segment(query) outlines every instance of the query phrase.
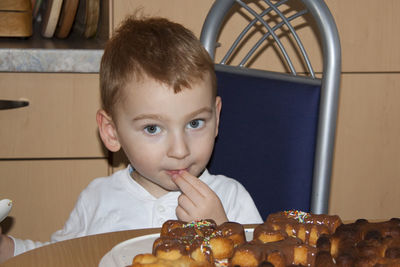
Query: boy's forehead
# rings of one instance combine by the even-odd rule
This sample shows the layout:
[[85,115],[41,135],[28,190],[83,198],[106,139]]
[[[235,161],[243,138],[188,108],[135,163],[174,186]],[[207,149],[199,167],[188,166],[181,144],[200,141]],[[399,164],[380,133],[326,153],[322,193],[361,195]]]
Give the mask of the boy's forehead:
[[146,114],[160,114],[167,117],[171,116],[176,118],[190,114],[197,110],[206,108],[212,110],[213,110],[215,101],[211,88],[211,83],[207,80],[200,80],[197,83],[191,84],[191,88],[184,88],[182,91],[175,93],[172,87],[153,79],[144,79],[140,81],[133,80],[124,88],[124,92],[120,99],[120,105],[117,104],[116,113],[117,117],[120,112],[134,117],[139,116],[143,116]]
[[181,85],[180,90],[175,90],[173,86],[166,83],[158,80],[147,75],[137,76],[129,80],[126,84],[123,89],[123,94],[134,94],[142,89],[149,91],[149,93],[157,93],[158,90],[168,90],[175,93],[175,94],[179,94],[187,90],[191,90],[194,88],[198,88],[202,90],[206,94],[213,90],[212,86],[212,82],[210,76],[211,75],[207,73],[200,77],[194,77],[188,82],[189,86],[187,87]]

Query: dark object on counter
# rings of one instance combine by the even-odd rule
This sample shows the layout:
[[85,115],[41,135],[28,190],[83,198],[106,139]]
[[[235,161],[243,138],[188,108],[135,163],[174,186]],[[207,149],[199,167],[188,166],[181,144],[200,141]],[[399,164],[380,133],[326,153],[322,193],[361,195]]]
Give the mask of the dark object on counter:
[[24,100],[0,100],[0,110],[12,109],[17,108],[24,107],[29,105],[29,102]]

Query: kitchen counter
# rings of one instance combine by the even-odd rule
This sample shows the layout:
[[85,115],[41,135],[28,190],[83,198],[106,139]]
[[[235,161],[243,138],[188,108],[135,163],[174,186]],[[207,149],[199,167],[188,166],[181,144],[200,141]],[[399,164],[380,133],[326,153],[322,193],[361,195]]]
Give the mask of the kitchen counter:
[[49,49],[31,48],[27,49],[15,48],[0,48],[0,71],[5,72],[66,72],[89,73],[98,73],[102,54],[104,50],[92,49],[87,50],[83,49]]
[[103,50],[105,43],[108,38],[108,27],[99,27],[99,32],[95,38],[86,39],[79,33],[72,31],[69,37],[65,39],[50,38],[52,39],[43,38],[40,34],[40,25],[34,22],[33,29],[33,36],[26,38],[16,38],[0,37],[0,72],[58,72],[81,73],[98,73]]

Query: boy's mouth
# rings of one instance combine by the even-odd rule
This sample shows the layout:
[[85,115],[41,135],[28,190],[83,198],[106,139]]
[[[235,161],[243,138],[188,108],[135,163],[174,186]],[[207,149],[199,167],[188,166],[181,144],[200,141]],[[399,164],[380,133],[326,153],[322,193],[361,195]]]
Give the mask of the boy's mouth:
[[170,170],[168,170],[166,171],[169,176],[177,175],[178,174],[184,171],[188,171],[187,168],[186,169]]

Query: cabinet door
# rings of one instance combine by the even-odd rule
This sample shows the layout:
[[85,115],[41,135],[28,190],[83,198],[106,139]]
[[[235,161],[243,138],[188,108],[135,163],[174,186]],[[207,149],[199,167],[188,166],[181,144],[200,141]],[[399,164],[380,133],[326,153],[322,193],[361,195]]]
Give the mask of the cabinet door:
[[340,104],[334,160],[334,167],[331,186],[330,206],[329,213],[338,214],[345,220],[352,220],[360,218],[375,219],[388,219],[392,217],[398,217],[400,213],[400,185],[399,181],[400,175],[400,107],[399,103],[400,95],[400,74],[396,73],[359,73],[355,74],[343,74],[340,99]]
[[51,158],[102,157],[106,156],[98,136],[95,115],[97,110],[100,106],[100,95],[98,83],[98,74],[59,74],[37,73],[0,73],[0,99],[12,100],[25,99],[29,101],[29,106],[15,109],[0,110],[0,122],[1,126],[0,137],[0,158]]
[[92,160],[6,160],[0,161],[0,172],[1,176],[0,181],[0,198],[8,198],[13,200],[13,207],[9,216],[2,224],[3,231],[12,236],[23,239],[30,239],[38,241],[49,241],[51,234],[57,230],[62,228],[70,213],[73,208],[79,194],[88,184],[92,180],[97,177],[107,176],[108,170],[108,163],[106,159],[94,159]]
[[342,49],[342,72],[386,72],[400,71],[400,51],[397,46],[400,41],[400,35],[397,28],[400,24],[400,16],[397,15],[400,8],[400,1],[396,0],[386,0],[383,6],[380,1],[373,0],[355,0],[347,1],[343,0],[341,1],[325,1],[331,10],[336,22],[339,32]]

